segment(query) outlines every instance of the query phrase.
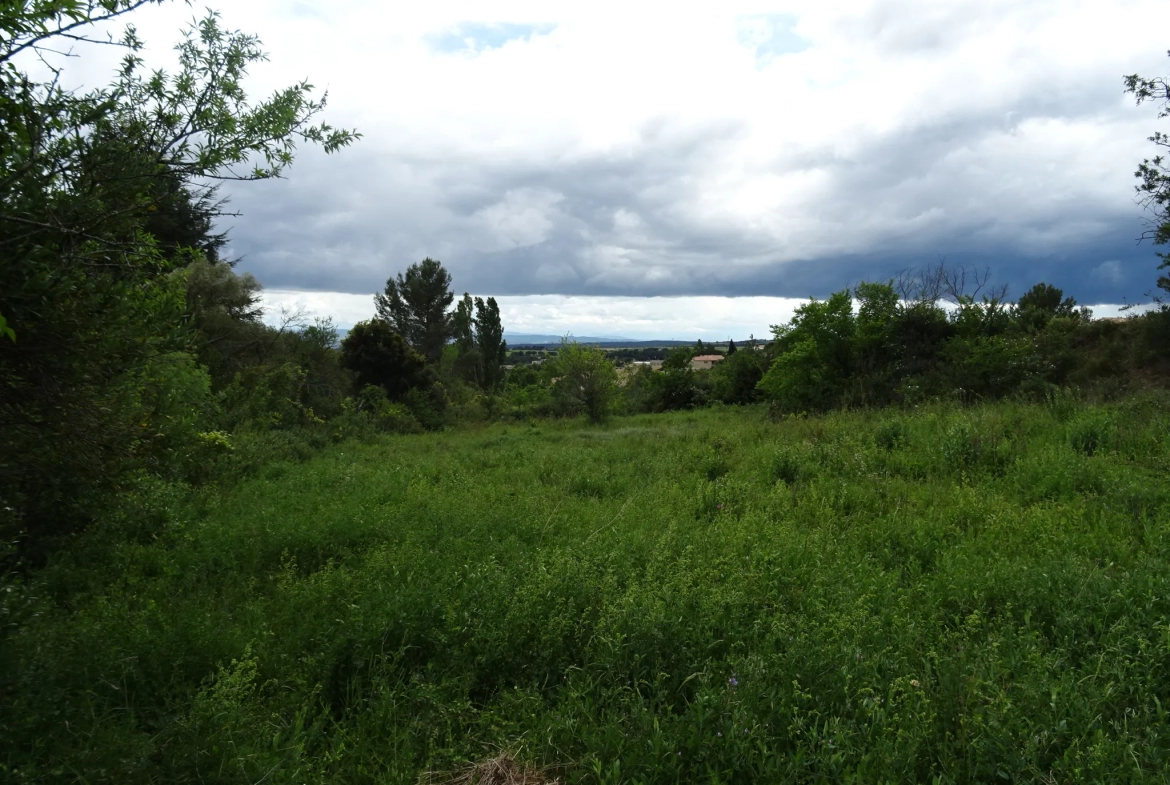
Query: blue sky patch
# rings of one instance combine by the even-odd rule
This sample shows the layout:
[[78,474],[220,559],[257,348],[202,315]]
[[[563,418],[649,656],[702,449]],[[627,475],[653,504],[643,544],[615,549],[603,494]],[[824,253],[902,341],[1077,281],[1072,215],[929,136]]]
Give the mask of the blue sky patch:
[[465,23],[427,37],[428,42],[435,51],[446,53],[475,52],[502,47],[510,41],[527,40],[550,33],[557,26],[552,24],[525,24],[503,23],[490,24],[480,23]]
[[743,17],[738,20],[738,36],[741,44],[755,50],[757,67],[761,67],[776,57],[803,51],[811,47],[811,42],[797,34],[794,29],[798,18],[790,14],[771,14]]

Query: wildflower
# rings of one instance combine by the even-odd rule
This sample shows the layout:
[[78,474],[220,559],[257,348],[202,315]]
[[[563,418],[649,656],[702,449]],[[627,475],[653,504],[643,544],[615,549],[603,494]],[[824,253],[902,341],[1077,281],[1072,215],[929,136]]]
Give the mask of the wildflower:
[[723,510],[723,505],[724,504],[720,503],[717,505],[717,509],[721,510],[722,508]]
[[720,732],[717,732],[717,737],[721,737],[724,735]]
[[737,678],[733,676],[733,677],[729,678],[728,682],[730,686],[734,687],[738,686],[738,682],[739,683]]
[[918,680],[915,679],[910,681],[910,685],[915,688],[919,688],[920,684]]

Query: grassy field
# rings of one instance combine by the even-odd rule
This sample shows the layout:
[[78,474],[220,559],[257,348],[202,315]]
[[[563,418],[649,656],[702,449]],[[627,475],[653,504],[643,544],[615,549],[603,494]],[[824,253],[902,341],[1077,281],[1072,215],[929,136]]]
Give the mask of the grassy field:
[[278,463],[220,493],[144,485],[120,517],[98,526],[31,579],[2,586],[0,777],[10,782],[414,783],[426,771],[450,772],[503,750],[570,782],[1167,782],[1170,765],[1170,397],[1150,394],[1099,407],[1074,401],[842,414],[772,423],[757,409],[726,409],[620,419],[603,428],[545,422],[341,445],[303,464]]

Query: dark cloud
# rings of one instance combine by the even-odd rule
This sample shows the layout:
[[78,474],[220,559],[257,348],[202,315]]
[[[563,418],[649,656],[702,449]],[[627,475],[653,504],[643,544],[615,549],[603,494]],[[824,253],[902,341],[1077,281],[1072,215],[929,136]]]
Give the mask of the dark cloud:
[[[1083,302],[1138,300],[1156,278],[1154,248],[1134,243],[1144,226],[1129,176],[1141,155],[1140,140],[1154,128],[1153,113],[1125,113],[1118,73],[1064,74],[1023,61],[1019,81],[1002,84],[998,98],[977,73],[870,127],[861,117],[852,129],[826,128],[824,136],[778,142],[769,156],[739,154],[759,141],[750,120],[686,121],[666,114],[643,122],[628,140],[592,148],[567,143],[491,154],[456,147],[405,145],[373,137],[331,159],[309,151],[290,172],[290,180],[232,187],[233,205],[245,213],[231,228],[232,251],[270,288],[365,293],[380,289],[388,276],[429,255],[451,268],[457,289],[498,294],[820,296],[862,280],[883,280],[903,269],[938,261],[989,268],[1017,294],[1041,279],[1060,286]],[[975,27],[988,28],[996,19],[972,16],[974,8],[921,4],[910,14],[903,4],[875,3],[837,29],[838,38],[927,63],[961,45]],[[733,204],[738,182],[770,181],[809,183],[771,213]],[[790,17],[777,16],[752,35],[757,54],[805,45]],[[494,26],[443,33],[485,47],[547,32],[534,26]]]
[[[831,252],[811,258],[786,258],[770,234],[731,224],[687,220],[686,203],[702,185],[688,181],[687,161],[726,138],[727,131],[673,144],[651,143],[634,155],[590,157],[554,166],[478,168],[471,162],[403,161],[394,180],[379,178],[382,169],[358,150],[333,160],[310,159],[285,182],[248,185],[234,190],[233,204],[245,213],[231,228],[232,250],[244,257],[243,266],[272,288],[361,292],[378,290],[388,276],[428,255],[443,260],[455,274],[457,288],[502,294],[743,295],[817,296],[861,279],[883,279],[908,266],[932,262],[942,255],[954,263],[988,265],[1015,289],[1043,278],[1058,283],[1084,301],[1116,301],[1141,295],[1152,281],[1153,249],[1133,242],[1141,230],[1140,209],[1126,196],[1104,213],[1096,203],[1063,205],[1063,211],[1023,219],[1012,204],[993,204],[997,194],[973,190],[974,183],[937,168],[970,129],[954,123],[876,144],[854,160],[836,162],[832,197],[815,206],[818,219],[835,233],[873,235],[873,248],[858,252]],[[475,217],[517,192],[536,202],[534,237],[500,238]],[[1090,238],[1071,246],[1059,237],[1090,221],[1098,225]],[[1052,235],[1052,248],[1020,247],[1028,234]],[[615,229],[615,215],[637,217],[633,232]],[[913,218],[939,210],[937,220],[917,225]]]

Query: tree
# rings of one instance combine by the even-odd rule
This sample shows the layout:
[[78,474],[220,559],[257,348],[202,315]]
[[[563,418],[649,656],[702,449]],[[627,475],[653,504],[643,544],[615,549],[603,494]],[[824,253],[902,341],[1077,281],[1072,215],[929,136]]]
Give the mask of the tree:
[[[1151,212],[1152,218],[1147,229],[1139,239],[1152,239],[1154,244],[1159,246],[1170,243],[1170,168],[1161,154],[1151,159],[1144,159],[1135,173],[1140,182],[1135,188],[1144,207]],[[1170,118],[1170,78],[1162,77],[1147,79],[1135,74],[1124,77],[1125,92],[1135,96],[1136,104],[1140,105],[1147,100],[1160,102],[1157,119]],[[1170,148],[1170,135],[1157,131],[1148,139],[1159,147]],[[1170,295],[1170,276],[1162,275],[1157,280],[1157,287]],[[1162,260],[1158,269],[1170,269],[1170,253],[1157,253]],[[1160,297],[1155,297],[1158,302],[1162,301]]]
[[176,262],[183,251],[194,249],[206,260],[213,263],[221,262],[220,251],[227,242],[226,232],[215,232],[214,220],[222,214],[220,208],[227,199],[217,199],[218,185],[193,186],[185,184],[175,172],[165,171],[152,186],[150,198],[152,207],[145,221],[144,228],[157,242],[161,253],[169,260]]
[[774,340],[771,347],[776,359],[759,383],[758,389],[768,399],[789,411],[809,411],[829,408],[838,402],[850,372],[856,323],[853,315],[851,292],[845,290],[832,294],[826,302],[813,299],[799,307],[789,324],[773,326]]
[[[21,55],[37,55],[49,67],[62,44],[86,38],[92,25],[108,22],[145,5],[147,0],[62,1],[0,4],[0,270],[0,332],[14,331],[17,341],[0,341],[0,513],[34,538],[71,529],[89,519],[106,493],[130,470],[159,455],[146,402],[169,382],[151,368],[177,367],[192,335],[185,322],[185,283],[168,274],[185,259],[178,251],[150,234],[152,215],[167,211],[182,190],[210,179],[261,179],[278,175],[292,162],[297,142],[319,143],[329,153],[355,141],[357,134],[310,123],[324,107],[307,82],[290,87],[259,103],[250,103],[241,84],[250,64],[264,57],[256,37],[223,30],[212,11],[183,35],[177,73],[142,73],[141,42],[131,27],[119,43],[128,52],[113,86],[87,92],[66,89],[59,69],[40,82],[19,67]],[[195,379],[184,388],[193,393],[207,386]]]
[[730,339],[729,340],[728,348],[726,353],[728,357],[737,352],[737,348],[734,341],[735,340]]
[[455,298],[451,288],[452,277],[441,263],[428,257],[421,262],[411,265],[406,272],[387,280],[384,293],[375,295],[375,306],[378,317],[388,322],[417,350],[432,364],[440,360],[443,348],[452,336],[452,314],[447,313]]
[[1065,298],[1061,289],[1041,281],[1019,298],[1012,312],[1012,317],[1022,326],[1034,332],[1044,328],[1053,318],[1070,317],[1076,315],[1076,300],[1070,296]]
[[248,363],[262,361],[269,338],[268,329],[261,321],[263,310],[260,306],[261,284],[250,274],[237,275],[227,264],[215,263],[199,257],[173,274],[185,282],[187,311],[195,331],[192,337],[193,349],[199,359],[211,372],[214,386],[218,389],[230,382],[234,374]]
[[616,368],[600,348],[588,346],[566,339],[562,343],[556,361],[557,371],[561,376],[558,386],[559,397],[562,411],[568,415],[586,414],[591,423],[599,423],[608,418],[616,401],[618,388]]
[[502,380],[501,369],[507,354],[507,346],[504,340],[499,308],[494,297],[488,297],[486,301],[477,297],[475,301],[475,314],[476,344],[481,358],[483,371],[483,386],[485,390],[494,391],[498,388]]
[[728,404],[746,404],[752,402],[758,398],[757,386],[765,371],[765,359],[762,352],[750,351],[729,352],[725,361],[716,364],[710,371],[712,379],[712,393],[714,398]]
[[383,388],[390,400],[400,400],[412,389],[420,386],[423,382],[421,374],[426,366],[425,359],[410,347],[401,335],[387,322],[380,318],[357,323],[341,342],[341,365],[354,374],[356,388],[360,389],[370,384]]
[[452,330],[456,352],[454,364],[457,373],[466,381],[478,387],[484,384],[484,367],[483,356],[477,343],[475,331],[475,307],[473,299],[468,293],[464,293],[452,317]]
[[465,292],[460,300],[452,317],[452,332],[455,342],[461,353],[470,353],[476,345],[474,329],[475,317],[474,302],[471,296]]
[[886,283],[862,282],[854,290],[854,299],[858,305],[852,362],[854,378],[851,388],[856,402],[870,404],[887,402],[892,395],[896,361],[894,331],[900,311],[898,296],[892,281]]

